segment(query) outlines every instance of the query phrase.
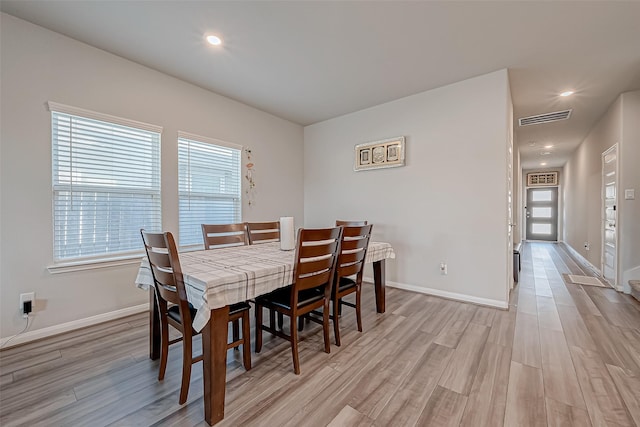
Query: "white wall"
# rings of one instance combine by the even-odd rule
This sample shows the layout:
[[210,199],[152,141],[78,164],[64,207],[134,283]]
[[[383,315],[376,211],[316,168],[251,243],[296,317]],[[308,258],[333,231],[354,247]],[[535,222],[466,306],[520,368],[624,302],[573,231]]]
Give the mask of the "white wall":
[[19,331],[25,324],[18,311],[19,293],[36,291],[37,301],[31,331],[146,303],[146,293],[135,288],[136,265],[123,266],[52,275],[46,269],[52,262],[51,175],[51,146],[50,115],[44,103],[51,101],[162,126],[162,154],[163,228],[177,232],[177,150],[176,135],[179,130],[244,145],[252,148],[256,182],[255,207],[243,206],[244,220],[272,219],[285,215],[295,216],[300,226],[303,218],[303,131],[302,127],[34,25],[2,13],[1,24],[1,171],[0,262],[1,322],[0,336],[6,337]]
[[[566,186],[564,190],[565,198],[565,241],[597,268],[601,269],[601,235],[602,231],[601,214],[602,205],[601,184],[601,154],[614,144],[618,142],[619,171],[618,218],[617,228],[618,236],[618,257],[617,282],[629,293],[628,280],[633,278],[638,279],[640,268],[640,193],[640,107],[640,90],[621,94],[584,140],[565,167]],[[636,200],[624,200],[624,189],[636,189]],[[583,242],[590,242],[591,251],[584,251]]]
[[[387,282],[417,290],[506,307],[508,283],[506,279],[511,256],[507,256],[506,179],[507,168],[508,112],[510,105],[507,70],[496,72],[405,98],[324,122],[305,127],[305,226],[327,226],[335,219],[366,219],[375,225],[373,239],[393,243],[398,258],[387,263]],[[353,172],[354,144],[405,135],[407,162],[406,167]],[[449,274],[445,276],[439,273],[440,261],[448,262]]]
[[[632,279],[640,280],[640,91],[622,93],[622,143],[620,149],[620,157],[619,218],[619,279],[626,293],[630,292],[628,281]],[[635,200],[624,200],[624,189],[635,189]]]
[[[565,165],[563,177],[564,184],[563,189],[564,208],[563,219],[564,225],[563,240],[597,269],[601,269],[601,225],[601,209],[602,205],[601,188],[602,153],[615,144],[621,141],[622,116],[621,99],[618,98],[594,127],[569,160]],[[584,247],[584,242],[589,243],[589,252]]]

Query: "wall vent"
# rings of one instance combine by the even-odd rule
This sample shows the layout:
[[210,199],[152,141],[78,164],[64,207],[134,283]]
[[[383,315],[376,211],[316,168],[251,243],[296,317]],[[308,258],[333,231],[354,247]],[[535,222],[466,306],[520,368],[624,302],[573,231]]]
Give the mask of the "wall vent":
[[524,126],[547,123],[569,119],[573,110],[571,109],[566,110],[549,113],[521,118],[519,120],[519,125]]
[[558,186],[558,172],[539,172],[535,173],[527,173],[527,186]]

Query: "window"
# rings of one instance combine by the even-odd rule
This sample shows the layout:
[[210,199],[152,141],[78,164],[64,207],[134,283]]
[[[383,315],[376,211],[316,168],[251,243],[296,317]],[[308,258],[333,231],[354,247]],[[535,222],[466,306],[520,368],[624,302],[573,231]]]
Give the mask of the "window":
[[179,246],[199,245],[203,243],[201,227],[201,223],[216,224],[241,222],[241,147],[236,145],[180,132],[178,136],[179,211]]
[[160,166],[160,138],[161,128],[49,102],[52,124],[54,260],[60,262],[84,259],[102,259],[138,253],[142,250],[139,229],[161,230]]
[[535,191],[532,196],[532,201],[552,201],[553,199],[553,192],[550,190],[535,190]]
[[558,172],[539,172],[535,173],[527,173],[527,186],[545,186],[558,185]]

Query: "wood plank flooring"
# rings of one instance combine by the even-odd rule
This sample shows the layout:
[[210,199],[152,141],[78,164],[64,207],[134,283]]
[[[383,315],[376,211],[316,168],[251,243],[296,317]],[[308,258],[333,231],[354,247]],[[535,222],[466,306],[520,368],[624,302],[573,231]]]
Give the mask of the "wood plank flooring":
[[[567,284],[562,275],[591,273],[573,260],[561,244],[527,243],[521,251],[523,268],[508,311],[472,305],[394,289],[387,289],[387,314],[376,314],[372,285],[367,285],[364,292],[363,333],[357,332],[354,312],[345,307],[341,324],[343,346],[332,345],[330,355],[323,352],[320,326],[309,322],[301,334],[300,351],[302,375],[293,375],[289,343],[265,333],[262,353],[252,355],[253,370],[246,372],[242,367],[240,352],[229,350],[225,416],[222,426],[640,426],[640,302],[611,289]],[[0,426],[204,426],[201,365],[194,366],[188,404],[178,405],[181,371],[181,347],[171,348],[165,381],[157,381],[158,363],[148,359],[147,315],[137,315],[0,352]],[[199,337],[193,347],[200,349]]]

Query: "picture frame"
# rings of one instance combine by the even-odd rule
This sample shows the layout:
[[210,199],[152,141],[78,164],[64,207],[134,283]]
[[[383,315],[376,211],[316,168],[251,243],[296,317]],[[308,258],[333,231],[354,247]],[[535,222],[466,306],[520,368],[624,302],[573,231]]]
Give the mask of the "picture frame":
[[405,136],[401,136],[383,140],[359,144],[354,147],[354,171],[385,168],[397,167],[405,165]]

